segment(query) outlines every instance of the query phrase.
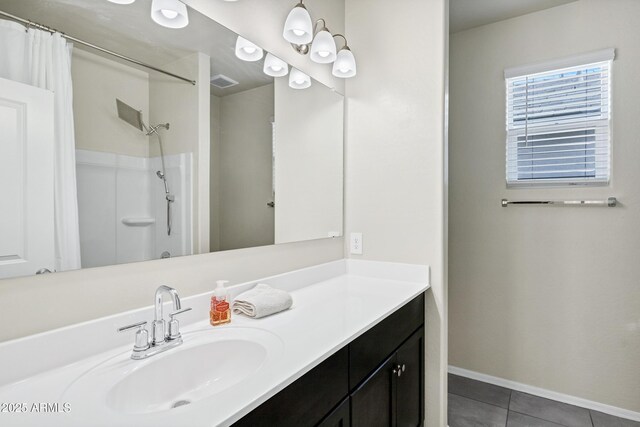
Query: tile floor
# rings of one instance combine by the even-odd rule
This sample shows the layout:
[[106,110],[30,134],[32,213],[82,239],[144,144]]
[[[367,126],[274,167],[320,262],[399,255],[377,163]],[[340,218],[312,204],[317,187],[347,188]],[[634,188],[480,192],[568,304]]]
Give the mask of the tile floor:
[[448,423],[450,427],[550,427],[556,426],[575,427],[640,427],[640,422],[623,419],[591,410],[543,398],[450,374],[449,379]]

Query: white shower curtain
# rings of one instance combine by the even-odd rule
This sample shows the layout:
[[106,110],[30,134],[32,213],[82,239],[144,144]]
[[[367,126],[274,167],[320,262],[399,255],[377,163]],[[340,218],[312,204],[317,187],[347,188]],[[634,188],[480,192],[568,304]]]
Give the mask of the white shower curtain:
[[81,268],[78,210],[76,178],[74,122],[73,115],[73,98],[71,72],[71,54],[72,46],[59,34],[53,34],[31,28],[27,31],[23,25],[0,19],[0,77],[6,78],[39,87],[54,92],[55,153],[54,164],[54,186],[56,271],[63,271]]

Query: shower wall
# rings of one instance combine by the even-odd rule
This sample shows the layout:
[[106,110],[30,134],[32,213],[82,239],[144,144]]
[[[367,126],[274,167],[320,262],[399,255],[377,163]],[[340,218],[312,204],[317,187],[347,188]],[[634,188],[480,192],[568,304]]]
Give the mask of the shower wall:
[[155,174],[161,167],[157,137],[148,136],[118,118],[114,99],[119,98],[137,109],[141,109],[146,122],[154,122],[154,110],[160,110],[161,121],[172,123],[169,131],[160,130],[164,141],[190,140],[180,125],[181,119],[166,114],[163,106],[150,108],[152,95],[157,88],[148,73],[124,64],[75,48],[72,62],[72,75],[74,88],[74,114],[76,138],[76,156],[82,264],[82,268],[102,266],[160,258],[165,251],[172,256],[192,254],[193,168],[192,147],[170,145],[170,155],[166,156],[166,175],[171,193],[175,195],[175,201],[172,205],[172,236],[167,236],[167,219],[166,204],[163,183]]
[[172,234],[168,237],[166,222],[167,217],[164,186],[155,174],[161,167],[160,157],[145,158],[86,150],[76,150],[82,264],[83,268],[109,265],[154,259],[160,258],[165,250],[172,256],[190,255],[191,239],[191,155],[186,153],[166,156],[166,175],[176,202],[172,204]]
[[[191,222],[194,228],[192,249],[194,254],[209,252],[209,160],[210,134],[209,124],[210,98],[209,90],[210,66],[210,57],[201,53],[194,53],[167,64],[161,64],[163,69],[195,80],[198,84],[192,85],[151,71],[149,83],[150,117],[151,123],[163,123],[170,122],[170,130],[162,134],[165,154],[192,153],[193,177],[193,206]],[[151,143],[151,156],[158,156],[158,144]]]

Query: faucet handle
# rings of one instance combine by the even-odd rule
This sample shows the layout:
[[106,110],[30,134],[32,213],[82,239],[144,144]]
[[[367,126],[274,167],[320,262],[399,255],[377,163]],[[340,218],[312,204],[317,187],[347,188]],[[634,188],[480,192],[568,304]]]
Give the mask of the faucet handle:
[[178,315],[189,311],[193,309],[190,307],[182,309],[173,312],[169,314],[171,320],[175,320],[173,318]]
[[142,321],[133,324],[118,328],[117,330],[118,332],[122,332],[127,331],[133,329],[140,328],[144,327],[147,323],[147,321]]
[[169,331],[168,340],[174,340],[178,339],[182,336],[179,331],[179,321],[174,317],[178,315],[187,312],[193,309],[189,307],[190,308],[186,308],[179,310],[175,311],[169,314],[170,318],[169,327]]
[[150,347],[148,338],[149,336],[148,332],[145,327],[148,321],[143,321],[136,323],[119,328],[118,327],[118,332],[123,332],[134,329],[138,329],[137,330],[135,337],[134,352],[138,352],[146,350]]

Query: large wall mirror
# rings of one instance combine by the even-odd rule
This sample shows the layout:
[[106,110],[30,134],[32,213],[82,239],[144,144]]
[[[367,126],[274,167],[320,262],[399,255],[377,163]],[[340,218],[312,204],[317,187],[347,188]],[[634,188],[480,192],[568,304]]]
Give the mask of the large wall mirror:
[[[3,196],[0,209],[0,279],[52,271],[60,271],[340,236],[343,232],[343,95],[312,79],[191,8],[187,8],[189,23],[185,28],[166,28],[151,20],[151,0],[139,0],[126,5],[104,0],[0,0],[0,73],[0,184]],[[37,23],[172,74],[158,71],[48,33]]]

